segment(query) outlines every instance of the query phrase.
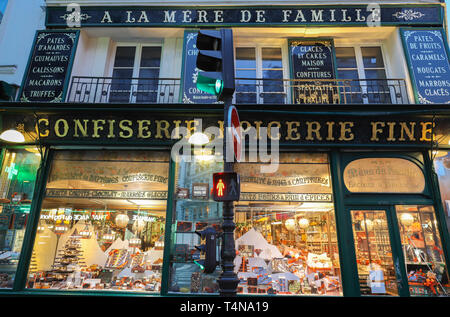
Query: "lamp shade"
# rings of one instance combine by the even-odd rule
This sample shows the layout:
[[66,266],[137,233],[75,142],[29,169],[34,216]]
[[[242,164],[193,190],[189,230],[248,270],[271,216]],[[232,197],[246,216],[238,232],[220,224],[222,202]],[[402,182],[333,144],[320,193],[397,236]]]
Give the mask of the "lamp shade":
[[298,221],[298,223],[300,227],[300,228],[304,229],[308,227],[309,225],[309,220],[306,218],[300,218]]
[[414,221],[414,217],[409,213],[403,213],[400,217],[400,221],[403,225],[408,226],[412,225]]
[[130,218],[126,215],[124,214],[120,214],[116,216],[115,220],[115,224],[120,228],[124,228],[128,225],[129,219]]
[[373,229],[373,224],[372,220],[368,219],[361,221],[361,227],[364,229],[370,230],[369,231]]
[[285,225],[286,227],[289,231],[293,231],[295,228],[295,220],[291,218],[285,221]]
[[208,143],[209,141],[209,139],[207,135],[201,132],[195,132],[190,136],[188,141],[190,144],[197,145],[204,145]]
[[5,131],[0,134],[0,139],[7,142],[20,143],[21,143],[25,142],[25,138],[23,134],[22,133],[18,131],[13,129],[10,129]]

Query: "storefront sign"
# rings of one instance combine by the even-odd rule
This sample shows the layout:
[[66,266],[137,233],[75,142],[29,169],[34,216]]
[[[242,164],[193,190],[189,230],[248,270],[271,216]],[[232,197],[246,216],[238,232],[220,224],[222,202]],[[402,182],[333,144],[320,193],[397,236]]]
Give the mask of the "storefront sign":
[[198,31],[185,31],[184,36],[184,44],[183,67],[183,79],[182,83],[183,87],[182,92],[183,93],[182,98],[182,103],[191,103],[200,104],[204,103],[208,104],[217,103],[217,97],[197,89],[196,84],[199,70],[196,66],[196,61],[198,53],[196,46],[197,35]]
[[46,26],[66,27],[76,24],[82,26],[137,26],[142,27],[163,26],[192,27],[213,26],[217,27],[226,26],[263,26],[338,25],[346,24],[366,26],[379,22],[383,25],[389,25],[442,24],[441,5],[419,5],[406,7],[401,5],[347,5],[333,6],[304,6],[269,6],[239,8],[233,7],[148,7],[117,6],[99,7],[87,6],[81,7],[79,12],[69,12],[65,6],[47,7]]
[[417,30],[409,29],[401,29],[404,50],[407,58],[411,77],[415,90],[416,103],[425,104],[450,104],[450,72],[449,55],[447,49],[446,38],[441,29],[421,29]]
[[140,199],[159,200],[163,200],[167,199],[167,191],[127,191],[105,190],[74,189],[55,189],[51,188],[46,190],[46,197],[57,198],[77,198],[100,199]]
[[344,171],[344,184],[350,192],[357,193],[423,193],[425,186],[425,179],[420,167],[408,160],[399,158],[364,158],[350,162],[346,167]]
[[[299,144],[427,144],[432,140],[432,133],[438,133],[441,124],[438,118],[434,123],[430,118],[395,117],[395,116],[373,118],[369,116],[364,117],[308,116],[297,117],[293,115],[287,115],[282,112],[277,114],[272,112],[269,117],[263,113],[255,118],[255,113],[247,114],[241,110],[241,122],[243,137],[252,130],[261,138],[261,128],[279,128],[279,133],[272,135],[267,133],[266,138],[278,139],[280,143]],[[81,143],[88,143],[120,141],[134,142],[165,141],[170,141],[174,142],[181,137],[180,128],[184,127],[191,133],[197,131],[198,127],[197,122],[194,118],[180,115],[171,117],[160,114],[143,114],[129,115],[125,113],[119,117],[110,114],[82,115],[78,114],[70,115],[38,115],[37,126],[32,129],[40,135],[41,142],[63,141]],[[218,116],[209,116],[202,119],[202,129],[213,126],[221,129],[223,137],[223,120]],[[8,122],[14,122],[6,115],[3,119],[6,127]],[[443,119],[441,125],[446,125]]]
[[289,49],[292,74],[291,78],[294,78],[293,97],[293,103],[298,104],[302,103],[317,104],[339,103],[339,91],[336,84],[327,80],[335,78],[334,51],[332,40],[289,40]]
[[282,187],[291,186],[315,185],[330,186],[328,177],[314,176],[302,176],[298,175],[279,178],[275,177],[265,177],[249,176],[241,175],[240,179],[242,183],[246,183],[266,185]]
[[257,193],[241,192],[240,199],[242,201],[278,201],[301,202],[332,202],[332,194],[324,193],[304,193],[300,194],[294,193]]
[[78,40],[79,31],[37,31],[35,40],[28,65],[21,88],[19,95],[20,102],[60,102],[64,101],[68,82],[71,72],[71,67],[73,62]]

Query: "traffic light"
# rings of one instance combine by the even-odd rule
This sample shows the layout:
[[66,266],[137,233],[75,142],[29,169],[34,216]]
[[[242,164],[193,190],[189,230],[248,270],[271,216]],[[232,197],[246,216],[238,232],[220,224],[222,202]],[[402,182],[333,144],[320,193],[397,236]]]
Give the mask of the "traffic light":
[[219,202],[228,201],[238,201],[240,197],[240,182],[239,175],[234,172],[224,172],[220,173],[213,173],[213,184],[212,195],[214,200]]
[[222,29],[218,30],[201,30],[198,32],[196,46],[199,51],[197,56],[196,65],[199,70],[196,84],[198,89],[211,94],[215,94],[219,100],[223,100],[225,96],[232,96],[235,90],[234,61],[233,34],[231,29]]
[[217,231],[212,227],[208,227],[201,231],[195,231],[196,234],[200,236],[201,242],[202,244],[194,247],[200,251],[200,259],[193,262],[199,265],[203,272],[209,274],[214,272],[218,264],[217,259]]

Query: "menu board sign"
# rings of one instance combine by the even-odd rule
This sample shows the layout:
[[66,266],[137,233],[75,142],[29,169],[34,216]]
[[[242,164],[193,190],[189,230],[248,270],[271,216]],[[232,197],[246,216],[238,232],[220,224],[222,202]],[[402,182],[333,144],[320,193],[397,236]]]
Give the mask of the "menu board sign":
[[35,40],[20,92],[19,97],[21,102],[62,102],[65,98],[65,87],[67,87],[71,72],[71,68],[74,57],[78,39],[79,31],[37,31]]
[[422,104],[450,104],[450,70],[449,57],[446,46],[446,41],[445,37],[440,29],[401,29],[404,51],[408,62],[410,75],[415,91],[416,102]]
[[196,61],[198,53],[198,49],[196,48],[196,44],[198,31],[185,31],[184,38],[184,45],[183,68],[183,77],[182,102],[185,103],[207,103],[205,104],[217,103],[217,96],[209,94],[198,89],[196,86],[197,79],[199,70],[196,66]]
[[289,46],[290,58],[292,73],[292,77],[295,83],[293,90],[294,103],[339,103],[339,96],[337,88],[333,81],[327,81],[335,78],[334,51],[332,40],[289,40]]

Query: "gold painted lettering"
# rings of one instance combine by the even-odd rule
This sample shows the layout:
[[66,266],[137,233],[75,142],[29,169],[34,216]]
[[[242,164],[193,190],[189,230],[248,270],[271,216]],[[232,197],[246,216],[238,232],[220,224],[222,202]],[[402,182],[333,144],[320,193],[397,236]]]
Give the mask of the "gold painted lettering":
[[[287,134],[285,140],[299,140],[301,137],[299,132],[298,131],[298,127],[300,126],[300,122],[296,121],[286,121],[287,129]],[[295,124],[295,128],[294,126]]]
[[[42,118],[40,119],[39,119],[36,125],[36,133],[39,134],[40,137],[48,137],[49,133],[48,126],[49,126],[49,122],[48,119]],[[41,132],[40,129],[41,122],[44,122],[45,128],[44,133]]]
[[410,141],[414,141],[417,139],[414,137],[414,133],[416,122],[409,122],[410,127],[409,129],[406,122],[401,122],[399,123],[401,128],[400,132],[400,136],[399,141],[404,141],[406,140],[404,136],[405,132],[406,133]]
[[372,135],[370,139],[370,141],[379,141],[378,134],[379,133],[383,132],[383,129],[379,128],[378,126],[384,127],[385,125],[385,123],[383,122],[373,122],[369,123],[372,125]]
[[159,139],[163,138],[161,132],[164,131],[164,136],[166,139],[170,139],[170,135],[169,131],[170,123],[166,120],[156,120],[156,133],[155,138]]
[[279,140],[281,136],[281,135],[278,131],[276,136],[272,136],[272,132],[271,129],[273,126],[277,126],[279,130],[281,126],[281,123],[277,121],[273,121],[268,124],[268,135],[270,139],[275,140]]
[[98,138],[101,136],[98,133],[99,130],[103,130],[103,126],[102,125],[98,125],[100,124],[98,123],[105,124],[106,121],[102,119],[98,119],[100,120],[92,120],[93,124],[93,130],[94,132],[92,136],[94,138]]
[[354,139],[354,134],[351,129],[354,125],[354,123],[352,122],[339,122],[341,133],[341,134],[339,138],[340,141],[350,141]]
[[[128,120],[121,120],[119,123],[119,127],[122,131],[119,132],[119,137],[124,138],[129,138],[133,136],[133,131],[131,127],[130,126],[132,125],[132,121]],[[127,134],[125,133],[124,132],[124,131],[128,132]]]
[[330,122],[326,122],[326,124],[328,128],[328,133],[326,139],[328,141],[334,141],[335,139],[333,135],[333,128],[335,124],[336,123],[332,121]]
[[423,141],[432,141],[435,137],[433,133],[432,132],[432,128],[436,127],[435,126],[434,122],[420,122],[420,124],[422,127],[422,135],[420,139],[418,140]]
[[[149,127],[148,125],[152,124],[150,120],[137,120],[138,124],[138,133],[137,137],[140,138],[149,138],[151,137],[151,133],[152,132],[148,131]],[[144,134],[144,131],[148,133]]]
[[389,134],[387,139],[385,140],[390,141],[394,141],[397,139],[394,136],[394,128],[396,124],[395,122],[387,122],[387,124],[389,127]]
[[[68,132],[69,128],[67,121],[64,119],[58,119],[55,123],[54,129],[56,136],[61,138],[66,136]],[[61,133],[60,128],[60,123],[64,124],[63,125],[63,133]]]
[[322,140],[322,138],[320,134],[320,130],[321,126],[319,122],[315,121],[311,122],[307,121],[306,123],[307,127],[307,135],[305,138],[305,140],[310,140],[308,141],[314,140],[313,136],[311,135],[314,133],[316,137],[317,140]]
[[115,120],[108,120],[109,126],[109,132],[107,136],[107,138],[115,138],[114,129]]
[[83,137],[87,137],[87,125],[89,121],[89,120],[86,119],[82,121],[85,123],[82,125],[79,119],[74,119],[74,137],[79,137],[78,132],[79,129]]

